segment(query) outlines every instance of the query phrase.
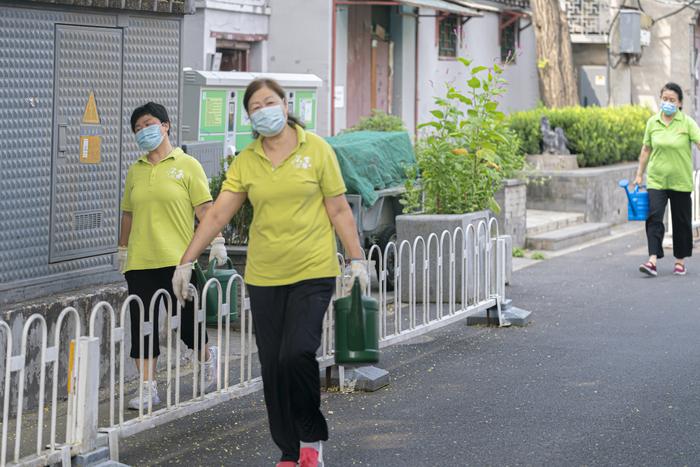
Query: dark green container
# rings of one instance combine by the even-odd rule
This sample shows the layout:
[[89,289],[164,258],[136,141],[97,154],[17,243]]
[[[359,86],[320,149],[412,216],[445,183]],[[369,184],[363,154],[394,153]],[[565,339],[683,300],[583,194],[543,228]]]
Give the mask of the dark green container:
[[[214,257],[210,262],[207,271],[203,271],[197,262],[195,262],[195,279],[201,300],[205,283],[212,278],[216,278],[220,282],[223,293],[226,293],[229,279],[237,273],[233,266],[230,258],[227,258],[226,266],[229,266],[224,269],[216,269],[217,261]],[[206,324],[216,326],[218,322],[217,314],[218,296],[218,291],[216,285],[212,284],[209,288],[206,305]],[[230,321],[237,319],[238,315],[237,285],[233,285],[231,289],[229,300],[230,306]]]
[[335,364],[356,364],[377,363],[379,359],[378,304],[377,300],[367,296],[362,295],[359,279],[356,279],[349,296],[334,300],[335,324]]

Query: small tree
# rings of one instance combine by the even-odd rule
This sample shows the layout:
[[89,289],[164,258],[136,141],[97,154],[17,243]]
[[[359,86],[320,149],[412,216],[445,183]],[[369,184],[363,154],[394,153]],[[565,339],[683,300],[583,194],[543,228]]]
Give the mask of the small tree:
[[448,87],[446,95],[435,99],[438,108],[430,112],[435,120],[419,125],[419,129],[428,129],[427,135],[419,140],[416,147],[417,165],[408,169],[407,191],[402,201],[407,212],[421,212],[429,214],[457,214],[489,208],[498,213],[500,208],[494,199],[494,194],[501,187],[505,174],[501,164],[507,157],[509,165],[517,165],[513,153],[518,147],[507,140],[512,135],[503,123],[505,115],[499,111],[497,98],[505,92],[506,81],[502,77],[503,69],[496,64],[491,67],[473,66],[470,60],[458,58],[468,71],[467,91],[463,92],[454,87]]

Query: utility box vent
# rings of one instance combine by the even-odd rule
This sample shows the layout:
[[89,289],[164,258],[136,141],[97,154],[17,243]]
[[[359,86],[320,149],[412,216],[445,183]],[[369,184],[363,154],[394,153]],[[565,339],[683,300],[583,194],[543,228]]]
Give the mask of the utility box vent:
[[102,211],[95,211],[93,212],[84,212],[75,214],[74,225],[74,231],[85,231],[97,229],[101,227],[102,223]]

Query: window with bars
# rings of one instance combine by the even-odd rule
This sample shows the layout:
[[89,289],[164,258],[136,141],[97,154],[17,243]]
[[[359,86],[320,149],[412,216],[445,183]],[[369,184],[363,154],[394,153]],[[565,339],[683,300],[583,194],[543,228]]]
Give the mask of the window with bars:
[[452,14],[438,19],[439,23],[439,57],[456,57],[459,44],[459,16]]
[[518,45],[519,33],[519,16],[508,13],[503,13],[500,15],[499,26],[499,38],[501,54],[501,61],[505,63],[506,62],[515,63],[516,59],[516,53]]

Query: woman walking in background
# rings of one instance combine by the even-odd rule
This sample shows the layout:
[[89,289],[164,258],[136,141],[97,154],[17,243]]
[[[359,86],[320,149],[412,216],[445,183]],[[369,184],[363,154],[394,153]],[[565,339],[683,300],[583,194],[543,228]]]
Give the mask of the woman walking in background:
[[675,262],[673,273],[677,275],[685,275],[687,270],[685,260],[692,255],[693,240],[692,233],[692,216],[691,193],[693,189],[693,160],[690,146],[695,143],[700,149],[700,129],[694,119],[683,113],[683,92],[679,85],[669,82],[661,90],[661,111],[650,118],[647,123],[634,185],[642,185],[644,173],[647,169],[647,188],[649,196],[649,215],[646,221],[646,232],[648,243],[649,260],[638,267],[641,272],[653,277],[657,276],[657,260],[664,257],[663,242],[665,231],[663,219],[667,203],[671,203],[673,243],[673,251]]

